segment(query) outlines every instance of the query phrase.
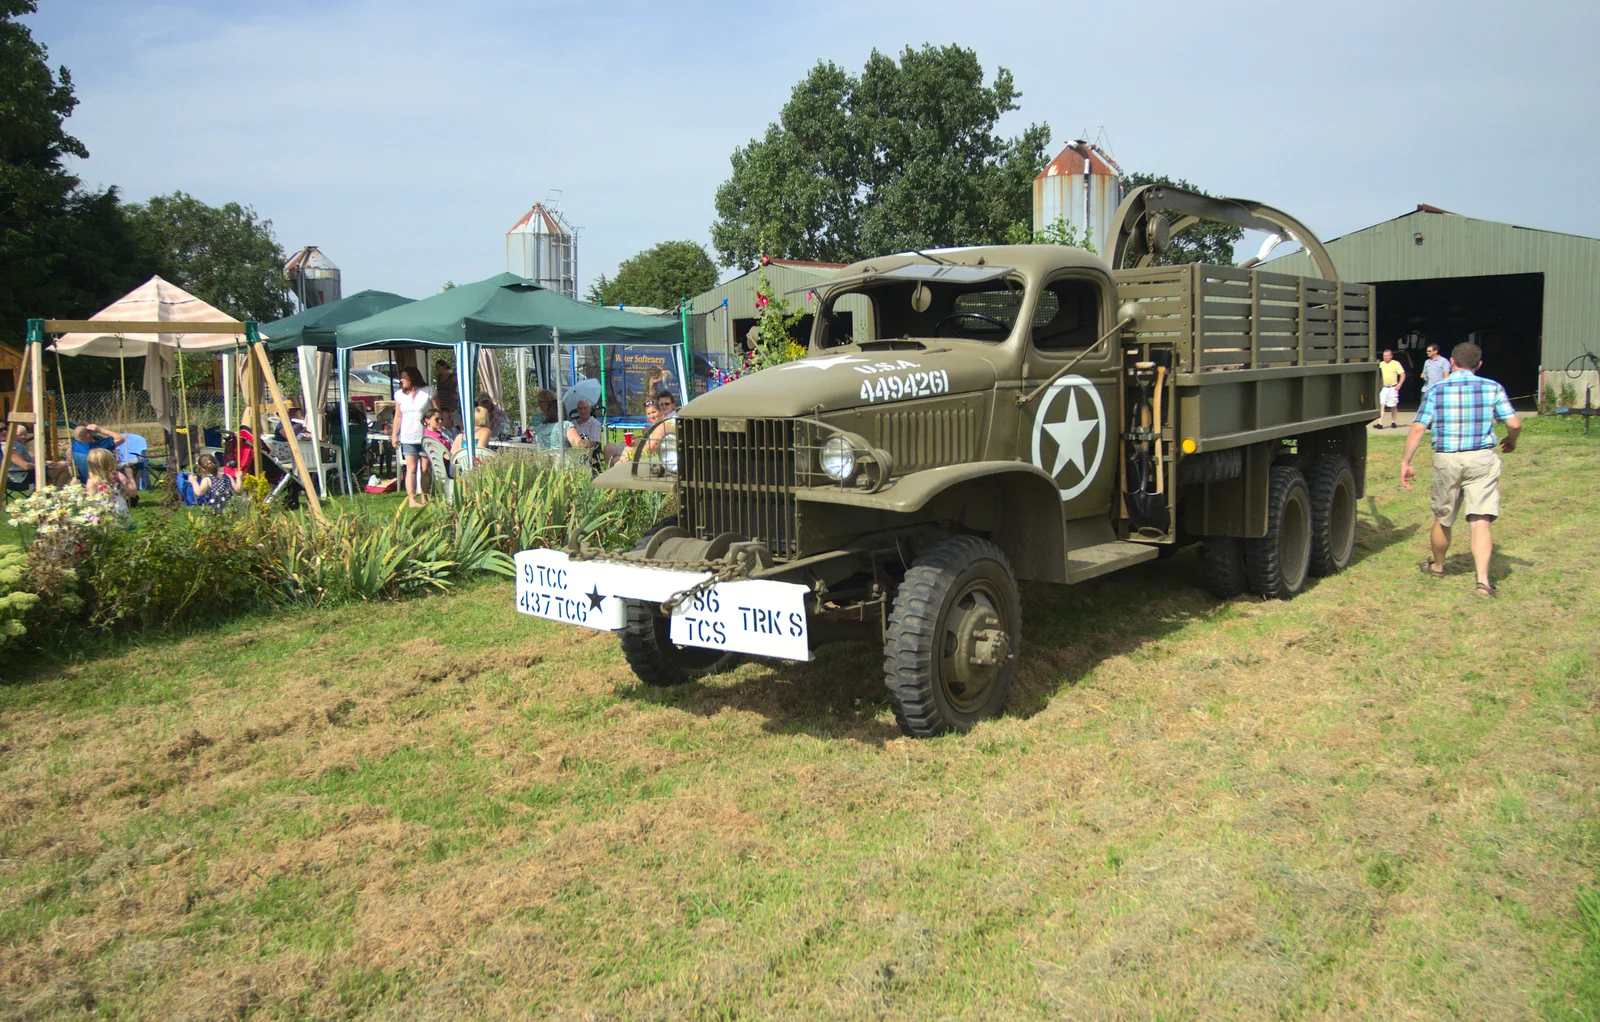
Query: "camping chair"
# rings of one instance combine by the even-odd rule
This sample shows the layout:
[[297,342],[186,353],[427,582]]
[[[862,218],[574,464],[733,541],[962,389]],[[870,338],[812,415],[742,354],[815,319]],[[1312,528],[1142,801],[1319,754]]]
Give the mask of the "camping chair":
[[454,481],[450,474],[450,454],[443,444],[433,437],[425,435],[422,440],[423,453],[430,465],[433,479],[431,486],[436,489],[442,488],[447,499],[453,500]]
[[126,435],[122,444],[118,446],[117,455],[119,463],[129,468],[135,473],[138,489],[142,491],[150,490],[150,463],[147,457],[148,441],[143,435],[131,433]]

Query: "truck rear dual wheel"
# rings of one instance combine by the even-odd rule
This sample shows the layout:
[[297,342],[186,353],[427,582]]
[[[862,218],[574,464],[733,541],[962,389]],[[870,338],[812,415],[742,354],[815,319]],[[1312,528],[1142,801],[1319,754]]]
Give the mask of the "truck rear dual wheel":
[[1289,465],[1275,465],[1270,469],[1268,495],[1268,527],[1265,537],[1244,540],[1244,559],[1246,579],[1251,591],[1263,597],[1288,600],[1303,590],[1310,570],[1313,524],[1311,497],[1304,477],[1298,469]]
[[1349,564],[1353,554],[1357,508],[1354,476],[1348,460],[1341,455],[1326,455],[1316,459],[1307,477],[1312,517],[1310,572],[1317,576],[1328,576],[1343,571]]
[[1247,590],[1242,541],[1234,536],[1206,537],[1202,549],[1202,565],[1205,587],[1216,599],[1229,599],[1239,596]]
[[1020,596],[1015,577],[1003,552],[989,541],[973,536],[955,536],[936,543],[918,555],[899,587],[888,623],[885,644],[885,681],[897,720],[905,735],[927,738],[951,731],[967,732],[977,721],[999,715],[1005,705],[1015,668],[1020,636]]

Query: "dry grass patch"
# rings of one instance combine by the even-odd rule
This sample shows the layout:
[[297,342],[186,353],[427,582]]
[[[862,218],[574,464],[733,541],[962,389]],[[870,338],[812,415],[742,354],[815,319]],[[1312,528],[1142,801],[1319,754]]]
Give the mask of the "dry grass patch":
[[1435,583],[1416,575],[1426,495],[1393,486],[1399,441],[1376,440],[1356,565],[1290,603],[1214,602],[1201,593],[1192,552],[1078,589],[1027,588],[1026,649],[1011,715],[958,737],[916,743],[897,736],[870,649],[833,646],[809,666],[754,665],[679,691],[637,686],[610,637],[518,618],[500,585],[391,605],[252,619],[179,641],[149,641],[0,688],[0,1017],[424,1019],[524,1015],[553,1018],[1582,1019],[1600,1012],[1600,909],[1595,791],[1600,777],[1596,628],[1595,443],[1541,422],[1507,464],[1507,518],[1498,526],[1500,601],[1475,600],[1465,571]]

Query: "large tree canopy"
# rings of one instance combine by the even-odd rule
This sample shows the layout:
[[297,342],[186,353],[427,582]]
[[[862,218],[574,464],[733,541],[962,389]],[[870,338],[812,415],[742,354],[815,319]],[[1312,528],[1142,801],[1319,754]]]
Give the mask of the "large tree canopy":
[[274,236],[271,221],[260,219],[252,208],[231,202],[215,208],[181,191],[127,207],[135,230],[158,255],[161,276],[236,318],[269,322],[292,314],[291,289],[281,270],[287,257]]
[[794,89],[776,124],[732,154],[732,176],[717,190],[712,240],[723,263],[749,270],[763,256],[845,262],[880,253],[918,248],[1002,242],[1010,225],[1031,216],[1031,181],[1045,162],[1048,125],[1032,125],[1010,140],[994,134],[997,122],[1021,97],[1008,70],[1000,68],[988,86],[975,53],[960,46],[906,48],[898,61],[874,50],[859,77],[821,61]]
[[715,285],[717,277],[716,265],[702,246],[692,240],[662,242],[624,261],[620,266],[615,280],[602,275],[589,290],[589,299],[603,305],[623,304],[655,307],[668,310],[676,308],[680,299],[694,297]]
[[68,69],[51,70],[46,50],[17,19],[36,10],[33,0],[0,0],[0,339],[20,340],[26,316],[70,317],[90,314],[147,276],[148,255],[128,228],[116,191],[87,192],[63,165],[65,157],[87,158],[87,149],[63,127],[77,103]]

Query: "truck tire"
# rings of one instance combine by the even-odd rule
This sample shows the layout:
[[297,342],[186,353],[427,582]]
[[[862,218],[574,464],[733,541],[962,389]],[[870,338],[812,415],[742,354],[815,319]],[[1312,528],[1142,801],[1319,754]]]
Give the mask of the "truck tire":
[[[670,620],[660,613],[658,604],[624,600],[625,624],[620,633],[620,641],[625,658],[637,677],[645,684],[654,687],[671,687],[730,669],[738,663],[738,655],[700,647],[678,646],[670,641]],[[637,541],[633,550],[642,550],[653,535],[663,529],[677,526],[677,516],[669,516],[655,522]]]
[[1288,465],[1277,465],[1270,469],[1267,512],[1268,526],[1266,535],[1258,539],[1247,539],[1244,544],[1246,580],[1251,591],[1263,597],[1288,600],[1303,590],[1309,573],[1312,524],[1310,495],[1304,477],[1298,469]]
[[979,720],[999,715],[1005,704],[1020,647],[1020,596],[1014,574],[1003,552],[991,542],[974,536],[953,536],[925,549],[916,559],[897,590],[885,639],[885,682],[901,730],[910,737],[930,737],[952,731],[966,732]]
[[1206,537],[1203,543],[1202,554],[1202,565],[1205,587],[1215,598],[1224,600],[1236,597],[1245,592],[1247,587],[1241,542],[1237,537]]
[[1340,455],[1326,455],[1316,459],[1308,476],[1312,521],[1310,571],[1315,576],[1328,576],[1343,571],[1350,562],[1354,548],[1357,504],[1353,472],[1347,459]]
[[654,687],[672,687],[727,670],[737,663],[737,655],[712,649],[677,645],[670,640],[670,621],[660,613],[658,604],[632,600],[624,600],[624,626],[620,633],[620,643],[627,663],[642,683]]

